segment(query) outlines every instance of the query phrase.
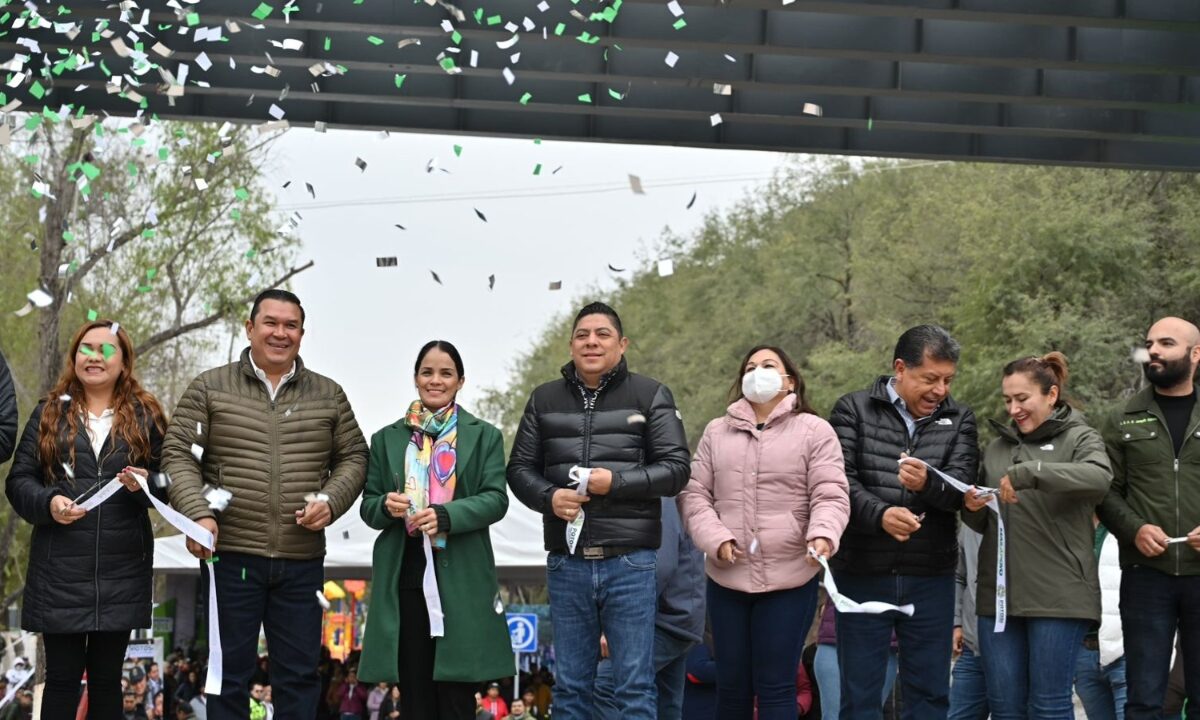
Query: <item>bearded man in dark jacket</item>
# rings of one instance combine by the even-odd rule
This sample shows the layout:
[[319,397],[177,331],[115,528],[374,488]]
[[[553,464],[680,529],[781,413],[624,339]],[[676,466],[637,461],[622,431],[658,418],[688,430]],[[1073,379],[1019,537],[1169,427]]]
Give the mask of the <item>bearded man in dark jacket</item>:
[[592,697],[601,633],[606,636],[617,682],[613,692],[629,719],[654,720],[656,712],[653,655],[656,601],[655,551],[661,542],[661,498],[677,495],[690,477],[690,459],[680,414],[669,389],[658,381],[628,372],[623,355],[628,344],[617,312],[603,303],[592,303],[577,313],[570,342],[572,361],[562,368],[562,378],[536,388],[531,396],[514,441],[507,473],[510,486],[520,501],[543,516],[551,615],[554,624],[557,663],[554,710],[569,720],[591,719]]
[[898,341],[893,358],[893,376],[879,377],[870,388],[841,397],[829,418],[842,444],[851,502],[851,520],[833,562],[839,590],[857,602],[876,601],[916,607],[911,618],[897,612],[837,615],[838,654],[842,686],[841,713],[843,720],[878,720],[891,635],[898,637],[904,720],[943,720],[947,717],[953,627],[955,574],[957,563],[956,516],[962,505],[962,494],[920,463],[899,463],[903,456],[915,457],[968,485],[976,481],[979,456],[975,417],[969,408],[955,403],[948,393],[959,359],[959,344],[940,326],[922,325],[907,330]]

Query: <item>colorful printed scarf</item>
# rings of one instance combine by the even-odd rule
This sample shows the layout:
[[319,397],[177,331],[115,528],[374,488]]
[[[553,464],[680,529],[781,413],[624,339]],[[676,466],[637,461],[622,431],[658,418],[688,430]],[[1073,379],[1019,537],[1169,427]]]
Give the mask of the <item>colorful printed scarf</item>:
[[[456,485],[457,404],[452,404],[436,412],[425,409],[420,401],[414,401],[406,412],[404,423],[412,432],[405,456],[406,472],[405,491],[411,502],[406,525],[409,534],[415,536],[419,532],[411,522],[412,516],[431,505],[447,503],[453,499]],[[433,547],[443,549],[446,544],[446,533],[439,533],[433,540]]]

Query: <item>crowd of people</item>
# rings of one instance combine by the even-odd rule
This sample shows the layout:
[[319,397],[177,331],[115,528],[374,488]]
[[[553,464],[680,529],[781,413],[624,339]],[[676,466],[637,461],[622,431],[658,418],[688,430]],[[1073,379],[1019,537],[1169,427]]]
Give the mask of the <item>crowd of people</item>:
[[[552,713],[567,719],[681,717],[689,654],[707,637],[716,680],[715,713],[725,719],[796,720],[798,673],[824,581],[828,597],[811,663],[819,691],[843,720],[880,719],[894,678],[904,720],[946,719],[968,689],[996,720],[1073,718],[1072,689],[1082,673],[1112,688],[1114,622],[1120,620],[1125,697],[1110,704],[1130,720],[1161,718],[1177,634],[1191,716],[1200,718],[1200,597],[1200,441],[1194,375],[1200,360],[1200,330],[1185,320],[1165,317],[1147,331],[1143,364],[1148,385],[1095,430],[1068,398],[1068,358],[1056,352],[1018,358],[996,372],[1007,421],[992,421],[994,439],[981,449],[975,414],[949,394],[961,358],[958,343],[936,324],[913,327],[898,337],[890,372],[839,399],[827,420],[810,408],[800,368],[780,346],[760,344],[732,365],[728,409],[707,425],[692,456],[673,394],[664,383],[630,371],[624,356],[630,342],[613,307],[593,302],[577,312],[562,374],[533,390],[505,461],[502,432],[458,405],[466,364],[453,343],[434,339],[420,349],[413,367],[414,400],[367,444],[341,387],[299,359],[306,313],[295,294],[271,289],[256,297],[244,327],[249,345],[237,361],[200,374],[169,415],[136,379],[133,343],[116,321],[90,320],[72,338],[61,378],[33,411],[18,445],[10,380],[0,362],[0,460],[16,449],[5,492],[15,511],[34,526],[21,627],[43,634],[46,664],[43,718],[74,718],[84,672],[94,717],[159,712],[148,675],[121,674],[130,629],[149,626],[152,548],[148,508],[173,506],[210,589],[209,667],[172,667],[178,686],[161,712],[217,718],[360,718],[366,715],[444,720],[549,714],[538,698],[506,701],[490,681],[513,673],[489,530],[508,511],[508,490],[542,517],[556,662]],[[362,519],[376,529],[372,593],[361,655],[341,668],[321,656],[324,529],[361,497]],[[260,627],[270,650],[269,677],[256,655]]]

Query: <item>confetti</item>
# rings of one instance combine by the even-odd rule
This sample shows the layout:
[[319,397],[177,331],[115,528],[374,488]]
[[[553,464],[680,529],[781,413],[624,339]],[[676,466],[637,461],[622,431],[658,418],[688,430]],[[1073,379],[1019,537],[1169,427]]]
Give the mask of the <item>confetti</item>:
[[646,194],[643,188],[641,179],[635,175],[629,174],[628,178],[631,189],[634,194],[640,195],[644,195]]
[[665,64],[673,69],[680,58],[676,53],[669,51],[666,56],[664,60]]
[[365,172],[368,163],[359,157],[356,157],[355,161],[355,165],[361,170],[359,171]]
[[315,189],[311,183],[305,182],[305,186],[307,190],[311,196],[315,201],[316,198]]
[[322,609],[327,611],[331,609],[331,605],[330,601],[326,598],[324,594],[321,590],[317,590],[316,595],[318,602],[322,608]]
[[672,15],[676,17],[681,17],[684,13],[683,9],[678,1],[679,0],[671,0],[667,6]]
[[488,222],[487,218],[484,213],[483,213],[478,209],[474,207],[474,211],[478,218],[484,222]]
[[821,106],[813,103],[804,103],[802,110],[802,114],[819,117],[823,117],[823,111]]
[[53,302],[53,297],[48,293],[39,287],[27,294],[27,298],[36,308],[44,308],[50,306]]
[[442,281],[436,272],[430,270],[433,279],[438,285],[443,285]]
[[506,67],[502,71],[503,76],[508,85],[512,85],[515,81],[515,75],[510,68]]
[[713,127],[722,124],[723,120],[720,113],[715,113],[710,116],[710,122]]
[[657,270],[659,277],[666,277],[672,275],[674,271],[673,260],[669,259],[659,260],[657,264]]
[[274,9],[273,7],[265,3],[260,3],[256,9],[250,14],[255,18],[259,20],[264,20],[271,15]]
[[191,453],[198,462],[202,462],[204,452],[204,448],[197,444],[193,443],[191,446]]
[[618,268],[611,264],[608,264],[608,269],[613,272],[620,273],[627,271],[625,268]]
[[397,257],[393,256],[387,257],[376,257],[376,267],[398,267],[398,262]]
[[1146,364],[1150,362],[1150,355],[1148,351],[1145,347],[1137,347],[1132,352],[1132,361],[1139,364]]
[[556,291],[561,290],[562,286],[562,281],[553,281],[549,283],[549,291]]
[[732,84],[714,83],[713,86],[713,93],[717,95],[728,96],[732,94]]
[[695,203],[697,198],[697,193],[694,191],[693,195],[687,204],[685,209],[691,209]]
[[396,223],[394,226],[399,229],[403,231],[406,230],[406,227],[400,224]]
[[233,497],[232,493],[228,490],[220,487],[211,487],[203,494],[208,503],[210,509],[219,512],[224,511],[228,506]]
[[98,319],[98,312],[93,309],[89,309],[87,313],[87,320],[92,323]]
[[488,276],[488,287],[489,291],[493,290],[495,285],[495,275],[493,274]]
[[645,416],[639,413],[635,413],[627,417],[627,424],[631,425],[638,424],[644,424],[646,420]]

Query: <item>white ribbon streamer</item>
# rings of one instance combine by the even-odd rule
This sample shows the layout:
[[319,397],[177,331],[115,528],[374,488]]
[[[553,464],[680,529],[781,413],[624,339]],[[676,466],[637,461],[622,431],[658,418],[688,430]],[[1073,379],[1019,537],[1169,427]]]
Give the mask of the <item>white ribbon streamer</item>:
[[[574,554],[585,520],[585,512],[581,506],[577,516],[566,525],[566,541],[569,554]],[[576,491],[579,496],[586,496],[588,482],[592,469],[575,466],[569,472],[569,477],[577,483]]]
[[205,695],[221,695],[223,679],[223,654],[219,624],[219,610],[215,580],[215,569],[211,560],[208,564],[209,588],[208,628],[209,659],[205,683]]
[[444,614],[438,589],[430,536],[422,531],[423,551],[426,563],[422,581],[422,588],[429,617],[430,637],[444,637]]
[[811,548],[808,551],[810,556],[816,558],[825,571],[824,581],[826,592],[838,612],[843,613],[879,614],[892,611],[899,612],[910,617],[914,614],[915,606],[910,603],[902,606],[876,601],[857,602],[845,596],[839,592],[827,559]]
[[123,487],[121,482],[118,478],[114,478],[107,483],[97,492],[82,503],[77,506],[78,508],[88,512],[92,510],[101,504]]
[[[977,488],[977,495],[988,497],[987,507],[995,513],[998,530],[998,542],[996,576],[996,613],[994,632],[999,633],[1005,631],[1007,616],[1007,594],[1006,571],[1007,567],[1006,550],[1006,535],[1005,526],[1000,511],[999,502],[996,496],[997,490],[988,488]],[[900,458],[899,463],[910,462],[922,464],[952,487],[965,495],[973,487],[950,476],[922,460],[914,457]]]

